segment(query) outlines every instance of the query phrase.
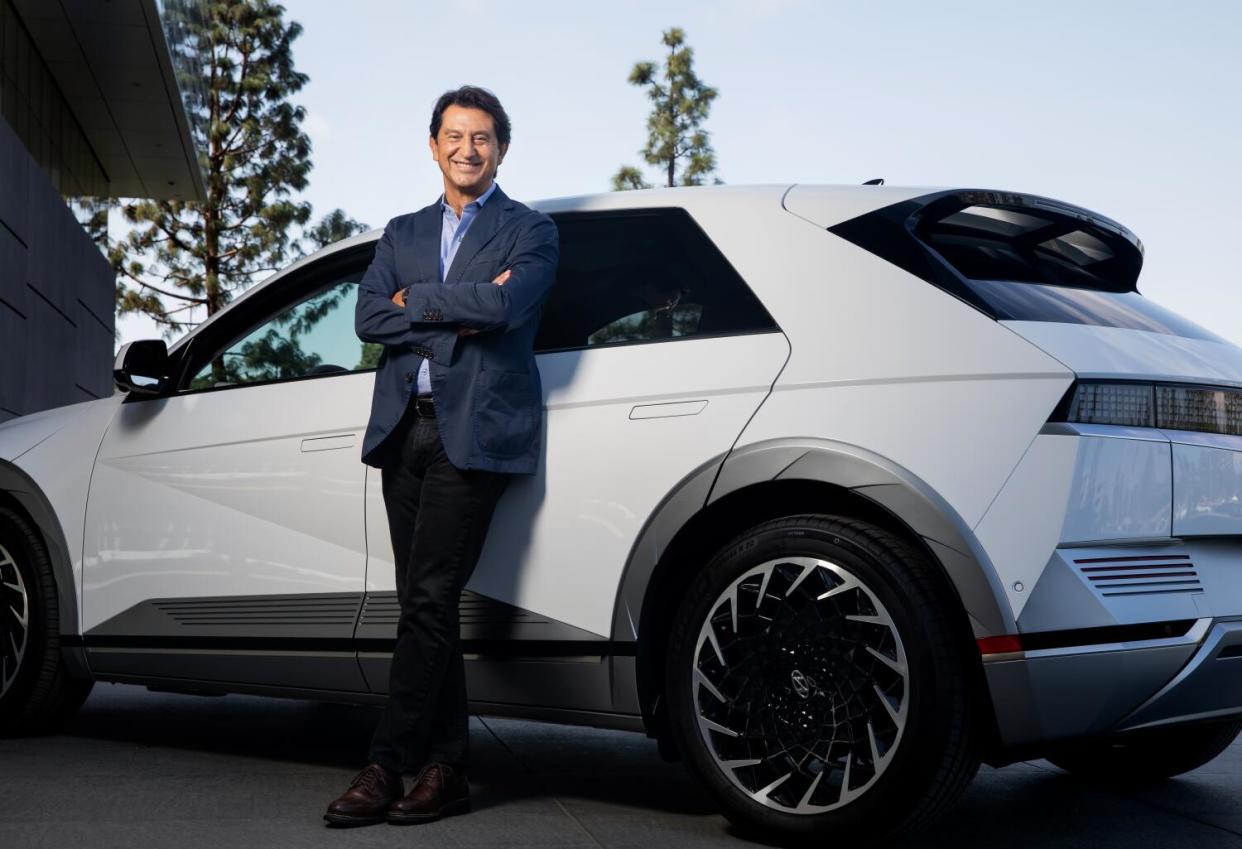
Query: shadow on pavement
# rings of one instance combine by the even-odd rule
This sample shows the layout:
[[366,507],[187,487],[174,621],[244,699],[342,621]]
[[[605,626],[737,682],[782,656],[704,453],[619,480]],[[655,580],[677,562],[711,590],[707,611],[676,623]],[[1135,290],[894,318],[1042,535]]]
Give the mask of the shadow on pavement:
[[[379,708],[243,696],[203,697],[150,693],[138,687],[99,685],[85,707],[60,736],[0,741],[0,790],[17,789],[23,796],[13,814],[0,814],[0,834],[19,835],[43,818],[55,825],[59,813],[42,803],[67,775],[115,775],[117,797],[125,786],[159,787],[164,775],[189,776],[201,790],[228,799],[238,781],[283,784],[297,801],[298,828],[314,828],[319,794],[325,805],[343,778],[361,767]],[[563,726],[484,716],[471,718],[473,804],[477,815],[445,822],[446,832],[419,831],[420,835],[469,833],[472,845],[583,845],[588,847],[723,846],[749,842],[731,828],[682,765],[664,762],[644,735],[600,729]],[[1242,747],[1236,746],[1196,773],[1141,790],[1110,790],[1083,782],[1040,760],[996,770],[984,767],[959,803],[931,826],[890,846],[1018,849],[1022,847],[1242,847]],[[341,846],[309,831],[302,842]],[[107,787],[95,804],[107,811]],[[226,823],[210,834],[220,837],[231,827]],[[47,791],[27,783],[47,781]]]

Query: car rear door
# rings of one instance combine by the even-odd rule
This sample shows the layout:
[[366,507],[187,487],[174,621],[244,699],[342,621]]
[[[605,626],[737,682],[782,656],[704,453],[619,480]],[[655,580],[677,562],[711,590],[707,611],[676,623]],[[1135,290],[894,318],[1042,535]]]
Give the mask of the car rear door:
[[[658,504],[686,475],[726,453],[769,390],[789,354],[789,342],[743,280],[685,209],[667,208],[555,215],[562,249],[557,281],[545,307],[536,346],[546,411],[540,467],[534,476],[514,476],[498,504],[481,557],[463,598],[461,622],[470,692],[473,701],[607,710],[607,666],[589,644],[609,638],[618,585],[637,535]],[[392,561],[378,474],[368,481],[369,594],[358,635],[389,638],[395,633],[396,609]],[[387,653],[360,653],[370,686],[382,692],[387,682]]]

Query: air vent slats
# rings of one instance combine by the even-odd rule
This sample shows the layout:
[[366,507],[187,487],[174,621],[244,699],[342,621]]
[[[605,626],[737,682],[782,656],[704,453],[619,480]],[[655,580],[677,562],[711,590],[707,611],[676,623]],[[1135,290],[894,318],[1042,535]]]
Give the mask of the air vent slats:
[[1155,575],[1149,574],[1140,574],[1130,573],[1105,576],[1093,576],[1089,579],[1098,584],[1107,585],[1112,582],[1133,580],[1146,581],[1163,578],[1184,577],[1197,577],[1197,573],[1193,572],[1172,572]]
[[179,599],[154,602],[153,606],[180,625],[190,627],[213,626],[333,626],[350,625],[356,620],[360,600],[355,596],[281,597]]
[[185,608],[163,609],[171,615],[178,615],[188,613],[227,611],[238,611],[260,613],[275,611],[320,612],[337,610],[344,611],[356,609],[358,605],[341,605],[333,607],[303,607],[296,605],[278,605],[269,607],[259,608],[240,606],[216,606],[196,608]]
[[1135,563],[1155,561],[1171,561],[1176,560],[1189,561],[1190,556],[1183,554],[1175,555],[1150,555],[1126,557],[1096,557],[1075,559],[1075,563],[1079,564],[1096,563]]
[[313,619],[283,620],[228,619],[208,620],[177,620],[182,624],[200,626],[231,625],[295,625],[299,626],[308,625],[350,625],[354,622],[352,618],[323,620]]
[[1193,568],[1193,565],[1185,562],[1174,563],[1136,564],[1105,566],[1092,566],[1082,567],[1081,571],[1085,574],[1101,575],[1119,571],[1144,571]]
[[191,619],[202,619],[206,620],[220,618],[258,619],[277,618],[296,618],[300,619],[313,618],[340,618],[353,619],[353,612],[349,611],[332,614],[287,612],[281,611],[258,614],[251,614],[247,612],[221,611],[221,612],[208,615],[199,613],[174,615],[172,618],[180,620]]
[[[469,591],[463,591],[459,599],[459,620],[462,625],[486,625],[497,626],[547,624],[548,620],[536,616],[529,612],[505,603],[486,598]],[[364,604],[360,624],[365,626],[376,625],[396,625],[400,617],[400,604],[394,594],[381,596],[368,596]]]
[[287,606],[310,607],[337,606],[355,606],[358,601],[350,599],[317,601],[313,600],[289,599],[288,601],[274,600],[244,600],[240,599],[236,601],[214,599],[209,601],[195,602],[182,601],[172,602],[158,602],[154,604],[162,609],[193,608],[191,609],[218,607],[252,608],[283,607]]
[[1103,597],[1167,594],[1203,592],[1196,568],[1188,555],[1169,555],[1165,554],[1124,557],[1096,557],[1075,559],[1074,564],[1092,587]]

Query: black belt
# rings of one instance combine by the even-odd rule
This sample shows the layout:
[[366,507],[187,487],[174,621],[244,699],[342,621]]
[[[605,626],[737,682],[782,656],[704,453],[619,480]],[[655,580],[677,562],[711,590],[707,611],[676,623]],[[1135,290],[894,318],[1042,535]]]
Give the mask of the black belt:
[[435,408],[433,397],[429,395],[417,396],[412,397],[416,416],[424,418],[436,417]]

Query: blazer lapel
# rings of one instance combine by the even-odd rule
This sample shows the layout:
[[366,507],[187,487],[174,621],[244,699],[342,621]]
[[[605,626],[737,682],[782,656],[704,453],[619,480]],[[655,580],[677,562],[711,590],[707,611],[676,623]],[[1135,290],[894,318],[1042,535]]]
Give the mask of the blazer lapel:
[[[471,224],[456,253],[445,282],[454,283],[459,281],[474,255],[500,230],[512,212],[513,203],[497,184],[496,189],[484,204]],[[438,241],[436,255],[438,258]]]
[[414,261],[419,272],[416,279],[426,282],[442,283],[439,260],[443,210],[438,202],[424,208],[414,219]]

